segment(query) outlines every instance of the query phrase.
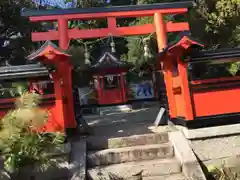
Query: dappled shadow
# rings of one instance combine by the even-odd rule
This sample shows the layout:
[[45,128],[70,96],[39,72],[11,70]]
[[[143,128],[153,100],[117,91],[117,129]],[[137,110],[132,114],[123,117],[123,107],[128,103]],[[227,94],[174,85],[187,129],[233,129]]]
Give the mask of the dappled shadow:
[[[113,173],[108,173],[107,175],[101,174],[103,173],[98,173],[97,178],[99,180],[126,180],[126,179],[117,175]],[[88,177],[88,180],[96,180],[90,177]]]
[[151,107],[138,109],[139,110],[134,110],[130,112],[120,113],[107,113],[103,115],[99,115],[87,116],[84,117],[85,119],[93,130],[93,134],[83,137],[84,136],[79,136],[75,138],[76,140],[86,138],[87,142],[88,149],[94,149],[94,150],[107,148],[109,147],[109,143],[108,139],[111,138],[124,137],[136,135],[148,134],[153,132],[150,126],[152,127],[159,111],[159,107],[160,106],[156,105]]
[[158,106],[153,106],[155,107],[136,109],[138,110],[133,110],[129,112],[111,112],[100,115],[86,116],[85,117],[85,118],[89,125],[93,127],[96,126],[104,126],[114,124],[124,123],[129,122],[133,123],[144,122],[151,122],[153,123],[156,118],[157,114],[158,114],[159,108]]
[[112,180],[124,180],[124,178],[120,177],[115,174],[111,173],[107,174],[109,175],[109,179]]
[[[91,136],[86,137],[88,149],[95,149],[93,150],[101,149],[105,149],[109,148],[109,138],[125,137],[134,135],[138,135],[152,133],[152,130],[149,129],[149,126],[153,125],[152,124],[144,122],[140,123],[131,123],[127,122],[129,123],[118,124],[114,124],[106,126],[102,126],[94,127],[94,134]],[[79,137],[79,139],[83,138],[84,137]]]
[[[100,180],[131,180],[129,179],[134,180],[143,180],[142,175],[142,171],[141,171],[137,174],[132,176],[132,178],[125,178],[118,175],[114,173],[109,173],[105,174],[101,173],[101,172],[97,174],[97,179]],[[95,180],[95,179],[88,177],[88,180]]]

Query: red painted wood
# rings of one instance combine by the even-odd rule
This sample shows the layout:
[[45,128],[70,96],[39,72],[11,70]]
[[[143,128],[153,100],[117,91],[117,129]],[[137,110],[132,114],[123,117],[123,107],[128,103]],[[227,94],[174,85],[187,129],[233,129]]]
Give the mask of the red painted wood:
[[[158,61],[164,65],[162,68],[162,70],[164,75],[164,79],[166,87],[166,91],[168,99],[169,109],[169,113],[171,118],[175,118],[177,116],[177,112],[176,103],[174,98],[172,80],[172,76],[171,72],[172,66],[172,61],[171,57],[167,57],[167,56]],[[166,25],[163,19],[163,15],[159,13],[156,13],[154,16],[154,23],[156,31],[157,42],[158,46],[158,51],[160,52],[164,51],[162,50],[167,47],[167,30]]]
[[63,97],[62,93],[61,84],[61,78],[60,80],[59,76],[57,72],[53,73],[52,74],[53,79],[54,83],[54,87],[55,97],[56,98],[55,102],[55,106],[52,112],[54,118],[56,123],[63,127],[63,129],[65,129],[64,124],[65,124],[64,121],[64,114],[65,116],[64,112],[63,101],[62,97]]
[[239,104],[238,99],[240,99],[240,88],[233,88],[231,89],[221,90],[211,91],[207,91],[203,92],[193,93],[193,97],[196,115],[196,117],[207,116],[223,114],[232,113],[238,113],[240,112],[240,108]]
[[181,56],[182,52],[179,52],[178,55],[177,60],[179,73],[178,74],[180,82],[181,92],[181,96],[182,100],[180,102],[183,109],[184,109],[183,116],[187,120],[194,120],[193,110],[192,105],[188,81],[188,76],[187,71],[188,67],[187,63],[184,63],[181,58]]
[[122,94],[122,102],[127,102],[126,97],[126,93],[124,80],[124,76],[121,72],[120,77],[120,82]]
[[[113,28],[92,29],[80,29],[82,30],[76,29],[70,29],[68,30],[68,34],[70,39],[82,39],[95,38],[99,38],[111,36],[128,36],[137,35],[150,34],[154,32],[155,32],[155,30],[154,25],[150,24],[146,24],[146,25],[139,26],[125,27],[119,27],[114,30],[111,29]],[[51,31],[45,32],[33,32],[32,35],[32,41],[38,41],[55,40],[59,40],[59,35],[58,31],[52,30]],[[167,32],[171,32],[184,31],[189,30],[189,26],[188,23],[184,22],[180,23],[176,23],[168,22],[166,26],[166,30]]]
[[[56,123],[57,127],[62,127],[62,131],[66,130],[68,128],[74,128],[76,127],[76,123],[74,115],[73,101],[72,92],[72,65],[70,64],[70,60],[69,55],[59,51],[55,47],[50,44],[43,49],[40,50],[38,54],[34,55],[33,59],[37,59],[47,64],[55,64],[56,66],[56,71],[52,73],[51,73],[54,83],[55,101],[55,105],[52,111],[52,117],[54,117],[54,122]],[[65,38],[60,38],[60,45],[64,48],[68,48],[68,44],[66,36]],[[59,31],[63,33],[64,36],[64,33],[68,32],[66,28],[67,28],[66,23],[64,26],[65,21],[60,23],[62,23],[62,24],[60,28],[62,27],[63,31]],[[53,127],[54,123],[52,123]]]
[[108,27],[109,31],[112,31],[112,33],[116,31],[117,25],[116,18],[114,17],[108,17],[107,19]]
[[102,96],[100,100],[99,98],[99,104],[103,104],[101,105],[108,104],[118,104],[123,102],[122,91],[122,89],[120,88],[115,88],[117,89],[106,90],[102,90]]
[[167,34],[165,34],[169,31],[167,31],[167,27],[165,26],[167,26],[164,21],[163,14],[162,14],[158,12],[154,14],[154,22],[156,33],[157,40],[159,52],[161,52],[165,47],[166,49],[167,43],[168,45],[167,38]]
[[119,87],[110,89],[105,89],[104,87],[104,83],[103,76],[105,75],[112,74],[110,73],[103,73],[105,74],[99,73],[97,76],[96,74],[96,78],[98,82],[98,87],[97,91],[98,95],[98,104],[103,105],[108,104],[119,104],[125,102],[127,102],[126,93],[127,89],[125,87],[124,79],[123,75],[121,75],[123,71],[121,71],[120,73],[119,71],[120,76],[117,76],[118,80]]
[[[98,38],[112,36],[121,36],[142,35],[151,33],[156,32],[159,52],[161,52],[167,45],[167,32],[172,32],[189,30],[189,26],[187,22],[175,23],[171,22],[165,23],[163,19],[163,15],[172,14],[176,14],[185,13],[189,10],[186,8],[177,8],[173,9],[146,10],[140,11],[119,12],[103,13],[90,13],[57,15],[45,16],[36,16],[30,17],[30,20],[34,22],[41,21],[54,21],[58,20],[60,31],[39,32],[32,32],[32,40],[35,41],[56,40],[60,40],[60,47],[67,50],[68,46],[69,40],[74,39],[79,39]],[[99,104],[110,104],[121,103],[125,101],[123,93],[125,93],[123,80],[121,77],[121,88],[118,88],[109,90],[103,89],[103,83],[98,76],[102,73],[97,74],[98,82],[101,87],[98,87],[98,96]],[[173,94],[173,90],[171,69],[172,67],[171,58],[165,56],[164,62],[164,66],[163,71],[166,85],[171,117],[176,117],[177,114],[175,100]],[[68,29],[65,21],[77,19],[85,20],[98,19],[102,19],[107,17],[108,24],[108,28],[96,29]],[[154,24],[147,24],[142,26],[124,27],[116,27],[116,18],[137,17],[144,17],[146,16],[154,16]],[[61,96],[67,96],[71,102],[70,80],[71,82],[70,76],[67,75],[66,79],[59,75],[58,79],[63,78],[65,87],[65,88],[56,89]],[[61,97],[57,96],[62,100],[58,103],[62,102],[63,117],[65,118],[67,113],[71,113],[70,106],[68,102],[64,105]],[[70,120],[66,122],[70,127],[72,121],[70,116]],[[65,73],[63,66],[61,66],[62,70],[59,72],[63,74]],[[104,71],[105,75],[114,70],[109,70],[110,71]],[[55,82],[59,84],[59,80]],[[69,67],[66,68],[69,70]],[[56,64],[59,62],[55,62]]]
[[76,127],[76,123],[75,119],[74,110],[73,93],[72,88],[72,66],[70,63],[70,59],[65,59],[65,61],[63,61],[58,65],[59,69],[59,71],[61,74],[61,76],[59,76],[63,81],[63,83],[61,87],[62,88],[62,92],[63,98],[67,98],[65,99],[63,99],[62,104],[63,102],[64,110],[65,110],[64,119],[65,128],[74,128]]
[[175,48],[177,47],[181,47],[185,49],[189,49],[188,48],[193,45],[197,45],[203,47],[204,47],[204,45],[190,39],[188,36],[184,36],[178,43],[170,47],[169,50],[170,51]]
[[58,29],[59,43],[59,47],[64,50],[67,50],[69,45],[69,41],[68,26],[68,20],[66,19],[60,18],[62,19],[58,19],[58,27],[59,31]]
[[76,123],[74,115],[73,101],[72,88],[72,75],[71,70],[72,72],[72,66],[69,61],[71,60],[67,57],[60,56],[54,60],[57,67],[56,73],[54,75],[54,83],[56,98],[58,113],[62,114],[63,120],[60,121],[64,124],[65,129],[68,128],[74,128],[76,127]]
[[99,19],[107,17],[125,18],[128,17],[139,17],[152,16],[157,12],[163,14],[179,14],[188,12],[188,8],[177,8],[175,9],[167,9],[151,10],[139,11],[121,12],[115,12],[103,13],[99,13],[73,14],[60,15],[42,16],[35,16],[29,17],[30,21],[34,22],[41,21],[54,21],[60,18],[69,19],[67,20],[76,19],[90,19],[88,20],[95,19]]

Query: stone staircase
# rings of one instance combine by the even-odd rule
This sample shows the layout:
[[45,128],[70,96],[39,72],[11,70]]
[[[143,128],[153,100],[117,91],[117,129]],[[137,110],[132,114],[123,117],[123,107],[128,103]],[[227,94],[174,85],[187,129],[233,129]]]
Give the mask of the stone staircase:
[[136,174],[142,174],[142,180],[184,180],[186,179],[182,173],[182,169],[181,164],[175,157],[173,145],[169,142],[168,133],[162,133],[156,134],[152,133],[150,134],[138,135],[123,137],[105,139],[97,138],[93,140],[87,142],[87,176],[89,180],[131,180],[135,179],[138,180]]

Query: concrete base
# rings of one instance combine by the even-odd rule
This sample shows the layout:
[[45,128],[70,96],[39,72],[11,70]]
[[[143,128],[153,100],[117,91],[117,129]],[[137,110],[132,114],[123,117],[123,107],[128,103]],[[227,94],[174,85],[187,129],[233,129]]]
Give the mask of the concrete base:
[[235,124],[233,125],[227,125],[215,127],[211,127],[198,129],[192,129],[190,130],[185,127],[179,126],[177,128],[182,131],[187,139],[200,139],[213,137],[222,136],[227,136],[236,134],[240,134],[240,124]]
[[174,132],[169,132],[169,139],[172,144],[173,144],[175,152],[175,156],[179,159],[182,165],[182,171],[186,178],[190,180],[206,180],[206,178],[204,174],[198,161],[189,145],[188,141],[180,131],[176,131]]

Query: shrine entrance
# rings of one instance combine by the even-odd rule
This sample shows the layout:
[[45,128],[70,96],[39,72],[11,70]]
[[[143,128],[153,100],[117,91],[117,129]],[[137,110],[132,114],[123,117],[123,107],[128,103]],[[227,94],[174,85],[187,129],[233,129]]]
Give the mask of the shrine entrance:
[[99,83],[101,87],[100,91],[98,95],[102,95],[98,97],[98,104],[116,104],[124,102],[124,99],[122,89],[124,89],[125,88],[121,86],[121,77],[123,77],[119,74],[107,74],[109,75],[97,76],[99,79]]
[[[187,1],[185,2],[177,2],[142,5],[125,6],[117,7],[95,8],[64,9],[40,10],[30,10],[24,9],[22,12],[22,16],[29,17],[30,21],[34,22],[57,21],[57,30],[52,30],[45,32],[32,32],[32,42],[58,40],[60,49],[67,50],[71,39],[82,39],[110,37],[133,36],[156,33],[156,37],[159,53],[168,47],[167,34],[169,32],[176,32],[189,31],[189,26],[188,22],[175,22],[171,21],[167,22],[164,21],[164,16],[174,15],[187,13],[189,8],[193,6],[192,2]],[[59,105],[59,111],[64,112],[62,115],[63,119],[63,124],[67,124],[67,127],[63,125],[66,128],[75,128],[75,122],[73,108],[73,102],[71,84],[72,77],[70,72],[72,68],[69,64],[67,56],[64,59],[58,52],[54,52],[58,56],[52,60],[47,55],[42,55],[40,50],[39,56],[44,57],[39,61],[43,61],[46,56],[50,59],[44,62],[48,64],[57,64],[56,71],[58,76],[54,76],[56,83],[54,84],[58,94],[57,101]],[[102,104],[117,102],[126,102],[125,94],[127,89],[124,82],[124,73],[128,70],[124,68],[120,68],[120,71],[116,72],[116,68],[114,72],[106,70],[95,73],[98,91],[98,95],[99,103]],[[170,79],[172,78],[170,70],[172,67],[172,62],[166,58],[162,62],[158,61],[157,69],[162,69],[166,86],[170,115],[175,117],[175,109],[173,95],[172,83]],[[99,29],[68,29],[68,21],[77,19],[81,20],[104,19],[106,18],[107,20],[108,27]],[[147,24],[138,26],[120,27],[117,24],[117,19],[124,18],[131,18],[146,17],[152,16],[154,20],[152,24]],[[67,73],[64,73],[64,63],[68,64]],[[51,54],[53,52],[49,49],[43,53]],[[116,63],[117,66],[120,63]]]

